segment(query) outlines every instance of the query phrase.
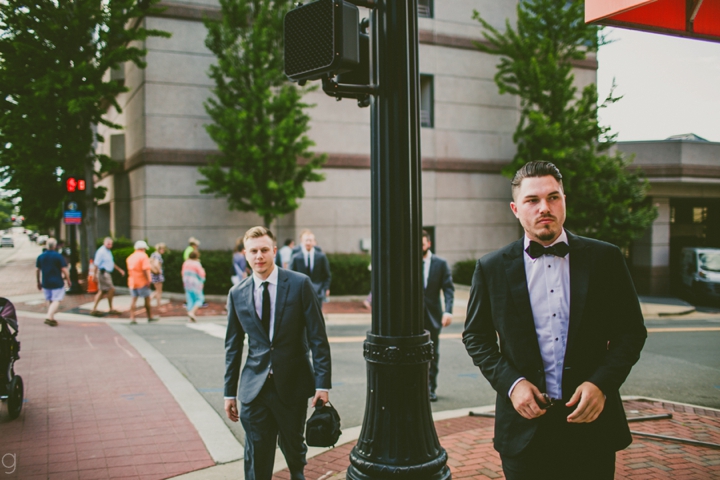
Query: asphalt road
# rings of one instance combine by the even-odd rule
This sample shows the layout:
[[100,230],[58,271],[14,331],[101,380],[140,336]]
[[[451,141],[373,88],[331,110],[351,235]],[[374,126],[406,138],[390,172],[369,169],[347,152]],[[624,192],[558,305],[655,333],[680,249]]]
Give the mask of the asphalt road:
[[[720,312],[674,318],[652,319],[646,321],[650,334],[640,360],[620,391],[624,395],[639,395],[716,408],[720,407]],[[223,340],[180,324],[166,325],[161,324],[139,325],[134,329],[173,363],[223,417],[223,389],[224,361]],[[345,428],[361,425],[364,411],[366,366],[362,354],[362,342],[369,327],[369,321],[332,322],[328,325],[333,361],[333,386],[330,399],[340,413]],[[438,411],[494,404],[495,393],[470,360],[461,341],[462,319],[457,319],[455,323],[443,331],[440,348],[439,401],[432,405],[434,411]],[[227,422],[237,437],[242,440],[242,429],[240,425]]]

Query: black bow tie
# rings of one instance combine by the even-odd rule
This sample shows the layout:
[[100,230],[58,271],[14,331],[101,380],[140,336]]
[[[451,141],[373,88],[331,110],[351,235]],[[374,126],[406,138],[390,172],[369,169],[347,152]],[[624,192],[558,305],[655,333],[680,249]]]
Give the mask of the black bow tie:
[[531,258],[536,259],[544,255],[552,255],[560,257],[565,257],[569,252],[569,245],[563,241],[549,247],[544,247],[540,244],[534,241],[531,241],[526,251]]

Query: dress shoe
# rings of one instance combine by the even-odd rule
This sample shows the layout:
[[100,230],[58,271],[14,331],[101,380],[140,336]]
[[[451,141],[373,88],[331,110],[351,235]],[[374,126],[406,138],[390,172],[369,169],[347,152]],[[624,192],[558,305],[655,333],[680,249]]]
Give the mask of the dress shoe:
[[438,398],[436,394],[436,393],[431,391],[430,393],[429,391],[429,398],[430,402],[435,402],[439,399]]

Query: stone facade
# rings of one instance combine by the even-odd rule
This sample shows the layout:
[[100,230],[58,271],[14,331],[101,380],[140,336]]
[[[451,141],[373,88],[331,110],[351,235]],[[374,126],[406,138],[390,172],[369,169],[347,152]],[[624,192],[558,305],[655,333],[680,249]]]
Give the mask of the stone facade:
[[[107,141],[98,147],[123,164],[123,172],[100,180],[109,193],[99,209],[100,236],[109,233],[155,242],[164,241],[172,248],[183,248],[189,235],[199,237],[204,249],[229,249],[248,227],[263,223],[257,215],[228,211],[225,200],[201,193],[197,181],[202,178],[197,169],[216,148],[203,126],[211,122],[203,107],[213,85],[206,74],[215,57],[204,47],[206,30],[199,18],[219,14],[214,0],[168,3],[163,17],[146,19],[146,26],[171,32],[172,39],[148,38],[147,69],[139,70],[133,65],[125,65],[124,78],[131,91],[118,98],[124,113],[108,111],[108,118],[126,127],[121,132],[101,130]],[[509,208],[510,194],[509,181],[498,174],[515,154],[512,136],[519,117],[516,97],[499,94],[493,79],[497,58],[477,51],[472,42],[480,39],[480,25],[471,18],[475,8],[496,27],[503,28],[506,19],[515,20],[516,1],[474,0],[435,0],[433,18],[420,18],[420,74],[432,76],[433,96],[433,128],[422,128],[423,182],[423,224],[435,229],[435,251],[452,262],[478,257],[518,238],[521,231]],[[280,240],[295,236],[304,228],[312,229],[324,250],[331,252],[359,252],[361,240],[370,238],[370,138],[369,109],[359,109],[354,101],[338,102],[318,91],[310,94],[306,100],[314,105],[310,134],[318,152],[328,153],[324,182],[306,184],[306,197],[297,211],[280,219],[275,227]],[[580,87],[595,82],[597,62],[592,58],[576,65],[576,82]]]
[[677,282],[680,250],[684,247],[711,247],[720,248],[720,143],[709,142],[690,134],[657,141],[619,142],[617,148],[621,151],[635,156],[633,165],[642,169],[650,183],[649,199],[657,209],[659,215],[643,237],[634,243],[630,258],[633,275],[638,292],[646,294],[664,295],[681,293]]

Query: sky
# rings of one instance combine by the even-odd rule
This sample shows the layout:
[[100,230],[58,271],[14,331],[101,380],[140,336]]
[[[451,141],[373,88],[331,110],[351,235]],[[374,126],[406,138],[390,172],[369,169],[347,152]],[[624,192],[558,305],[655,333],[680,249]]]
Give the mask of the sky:
[[609,94],[614,77],[617,87],[614,94],[624,96],[620,101],[600,111],[600,123],[611,127],[613,132],[618,134],[617,141],[650,140],[661,140],[673,135],[693,133],[710,141],[720,142],[720,43],[709,42],[615,28],[607,28],[607,35],[614,42],[601,47],[598,53],[598,93],[601,101]]

